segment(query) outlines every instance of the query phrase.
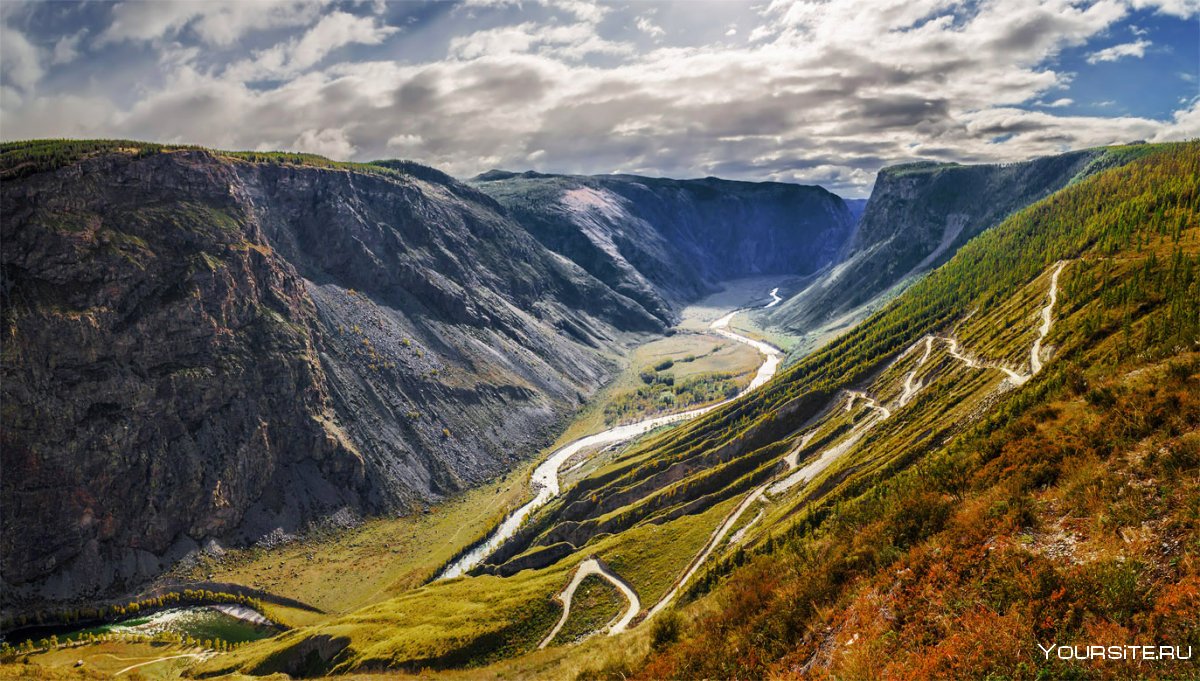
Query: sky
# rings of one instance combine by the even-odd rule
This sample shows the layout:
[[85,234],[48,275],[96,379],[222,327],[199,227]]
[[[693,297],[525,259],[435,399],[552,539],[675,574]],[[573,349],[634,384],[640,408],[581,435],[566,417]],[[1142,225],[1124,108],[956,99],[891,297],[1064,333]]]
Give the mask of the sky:
[[1096,145],[1200,138],[1200,0],[811,0],[593,2],[589,0],[464,0],[457,2],[164,1],[0,2],[0,139],[115,137],[233,149],[306,151],[339,160],[412,159],[465,178],[492,168],[592,174],[615,172],[687,178],[705,176],[818,184],[849,198],[868,195],[879,167],[906,161],[1007,162]]

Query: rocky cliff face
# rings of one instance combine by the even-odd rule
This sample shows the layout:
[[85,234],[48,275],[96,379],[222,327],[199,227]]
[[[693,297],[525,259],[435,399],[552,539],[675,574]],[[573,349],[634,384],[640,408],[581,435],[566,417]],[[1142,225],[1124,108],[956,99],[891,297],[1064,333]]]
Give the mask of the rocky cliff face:
[[1014,212],[1062,188],[1074,179],[1111,165],[1118,158],[1100,148],[1004,165],[965,166],[956,164],[918,163],[882,169],[853,236],[838,263],[764,316],[767,324],[804,333],[825,327],[851,324],[856,310],[892,288],[947,261],[964,243]]
[[631,333],[661,331],[663,323],[543,247],[469,187],[413,177],[241,162],[198,150],[143,156],[109,154],[3,184],[3,572],[5,601],[103,592],[138,583],[209,540],[248,542],[278,527],[291,532],[315,517],[346,507],[362,513],[409,509],[509,469],[517,457],[543,444],[556,423],[608,377],[606,355]]
[[372,506],[381,499],[365,475],[365,461],[336,423],[314,333],[317,311],[293,270],[276,256],[248,207],[234,168],[205,156],[184,154],[131,161],[115,155],[3,185],[4,348],[3,353],[3,571],[6,600],[36,581],[48,595],[69,595],[155,574],[162,558],[179,558],[207,537],[230,535],[254,505],[273,517],[295,517],[338,505]]
[[674,180],[629,176],[566,176],[493,171],[474,178],[473,185],[496,199],[548,248],[568,258],[657,316],[669,315],[673,305],[715,290],[717,282],[732,278],[772,274],[808,274],[832,263],[852,235],[854,215],[840,198],[819,187],[772,183],[748,183],[714,179]]
[[732,276],[812,270],[827,262],[849,236],[849,216],[839,198],[811,188],[704,181],[678,183],[627,178],[549,185],[556,202],[542,213],[499,191],[505,205],[432,169],[398,163],[354,169],[261,161],[203,151],[134,148],[10,172],[0,190],[3,242],[2,513],[2,602],[7,606],[129,589],[209,543],[248,543],[276,530],[296,531],[312,520],[347,508],[358,513],[406,512],[501,473],[551,439],[557,425],[612,374],[612,354],[637,337],[662,331],[680,303]]

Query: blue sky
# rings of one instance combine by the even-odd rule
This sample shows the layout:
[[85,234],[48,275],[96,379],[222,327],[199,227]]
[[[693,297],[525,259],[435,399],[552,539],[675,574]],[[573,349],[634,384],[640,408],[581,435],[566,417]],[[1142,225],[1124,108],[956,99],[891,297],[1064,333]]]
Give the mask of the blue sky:
[[625,172],[682,177],[706,176],[817,183],[850,197],[868,193],[879,166],[918,159],[975,162],[1009,161],[1093,145],[1200,137],[1200,0],[875,0],[599,3],[588,0],[468,0],[436,3],[271,1],[23,3],[0,2],[0,137],[121,137],[239,149],[290,149],[344,159],[411,158],[465,177],[494,167],[589,173]]

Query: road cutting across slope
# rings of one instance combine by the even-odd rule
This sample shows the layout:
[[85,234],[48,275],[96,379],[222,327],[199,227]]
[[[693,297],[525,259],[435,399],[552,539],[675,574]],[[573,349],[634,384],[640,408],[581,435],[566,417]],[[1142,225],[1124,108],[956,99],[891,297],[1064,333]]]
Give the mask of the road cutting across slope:
[[[770,481],[752,490],[716,530],[669,592],[649,611],[648,619],[667,607],[714,550],[744,512],[760,499],[781,494],[801,483],[810,481],[856,445],[871,429],[892,416],[892,411],[863,392],[848,390],[846,411],[852,410],[856,400],[862,400],[875,412],[855,425],[845,439],[824,451],[814,460],[783,478]],[[1018,385],[1025,383],[1042,368],[1040,361],[1031,366],[1033,374],[1022,375],[1002,366],[984,365],[962,353],[955,338],[939,337],[947,343],[950,355],[972,368],[992,368],[1002,370]],[[1066,262],[1059,262],[1052,276],[1048,303],[1042,310],[1043,321],[1031,354],[1036,355],[1052,324],[1052,311],[1057,299],[1057,279]],[[934,336],[926,336],[923,340],[925,344],[925,351],[914,369],[907,375],[901,397],[896,406],[906,405],[923,386],[913,384],[916,373],[931,355]],[[784,459],[790,470],[798,465],[797,456],[815,432],[811,431],[802,438],[801,445],[788,453]],[[918,346],[914,344],[896,359],[903,357]]]
[[[537,491],[532,499],[505,518],[497,528],[481,543],[467,551],[449,565],[438,575],[437,580],[453,578],[463,575],[480,564],[514,534],[529,515],[559,494],[559,469],[577,453],[592,448],[624,442],[662,426],[693,419],[738,399],[762,386],[776,374],[782,357],[781,351],[767,343],[755,340],[729,330],[729,323],[740,310],[735,309],[711,323],[710,328],[714,333],[754,348],[765,358],[751,382],[734,397],[712,405],[620,426],[570,442],[554,452],[535,469],[531,477],[531,486]],[[773,298],[778,299],[776,287],[771,294]],[[774,299],[768,306],[776,304]]]
[[610,570],[605,564],[593,557],[589,557],[578,566],[571,581],[557,596],[563,606],[563,611],[555,626],[539,645],[539,649],[546,647],[561,630],[569,618],[574,594],[583,581],[589,576],[596,575],[612,583],[626,598],[628,605],[622,616],[608,628],[611,634],[619,633],[627,629],[629,624],[641,609],[641,603],[638,595],[631,585]]

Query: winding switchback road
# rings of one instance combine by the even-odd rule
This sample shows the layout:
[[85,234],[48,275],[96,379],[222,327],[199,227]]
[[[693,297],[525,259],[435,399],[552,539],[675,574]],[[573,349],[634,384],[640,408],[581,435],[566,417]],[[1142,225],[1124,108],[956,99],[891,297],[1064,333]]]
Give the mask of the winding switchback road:
[[744,500],[727,516],[725,520],[710,537],[709,541],[705,545],[689,564],[684,573],[674,584],[670,590],[649,611],[646,618],[648,620],[666,608],[719,545],[745,511],[765,494],[768,485],[761,485],[750,492]]
[[1031,349],[1031,374],[1035,375],[1043,368],[1040,356],[1042,342],[1048,334],[1053,324],[1052,312],[1057,300],[1057,292],[1059,276],[1067,261],[1059,261],[1052,275],[1048,301],[1042,310],[1042,322],[1038,332],[1038,336],[1035,340]]
[[[481,563],[515,533],[530,514],[559,494],[559,469],[575,454],[589,448],[623,442],[665,425],[693,419],[738,399],[769,381],[777,371],[782,355],[778,349],[764,342],[754,340],[729,330],[728,325],[739,310],[733,310],[710,324],[710,328],[714,333],[755,348],[765,357],[749,385],[734,397],[708,406],[645,420],[617,427],[573,441],[555,451],[535,469],[531,477],[531,486],[537,490],[534,498],[509,515],[487,539],[464,554],[444,569],[436,579],[449,579],[463,575]],[[773,300],[767,307],[778,304],[777,288],[772,291]]]
[[[849,436],[834,446],[825,450],[815,459],[781,479],[776,478],[753,489],[712,534],[709,540],[688,566],[669,592],[648,612],[648,620],[667,606],[717,547],[747,509],[766,495],[776,496],[801,483],[809,481],[850,450],[869,430],[892,416],[892,411],[863,392],[848,390],[847,411],[852,410],[856,400],[863,400],[875,413],[861,421],[851,429]],[[942,337],[948,344],[949,354],[972,368],[994,368],[1005,372],[1017,386],[1025,383],[1042,368],[1039,355],[1042,341],[1048,334],[1052,324],[1052,312],[1057,299],[1058,277],[1066,263],[1060,260],[1052,274],[1048,303],[1042,310],[1043,321],[1031,351],[1031,375],[1021,375],[1003,366],[984,365],[962,353],[955,338]],[[925,345],[925,351],[905,380],[902,393],[895,406],[905,406],[924,385],[913,383],[917,372],[930,358],[934,336],[927,336],[922,339]],[[800,444],[783,458],[790,470],[798,466],[798,454],[817,431],[813,430],[804,436]],[[903,352],[897,359],[904,357],[918,347],[919,341]]]
[[772,301],[763,308],[765,309],[770,308],[782,302],[782,298],[778,296],[779,286],[770,291],[769,295],[772,297]]
[[915,383],[914,381],[919,369],[928,359],[932,352],[933,344],[933,336],[925,336],[925,350],[914,369],[906,375],[902,393],[898,400],[898,406],[905,406],[923,386],[923,383]]
[[1000,364],[983,364],[963,354],[960,349],[957,340],[951,337],[938,337],[947,343],[951,356],[962,361],[970,368],[992,368],[1004,372],[1015,386],[1020,386],[1027,382],[1043,368],[1041,357],[1042,343],[1051,330],[1053,322],[1053,309],[1057,302],[1058,278],[1068,261],[1058,261],[1052,274],[1048,294],[1048,301],[1041,311],[1042,322],[1038,329],[1038,334],[1032,345],[1030,352],[1030,374],[1022,374]]
[[610,634],[619,633],[627,629],[629,624],[641,609],[641,602],[636,590],[594,557],[589,557],[578,566],[571,581],[558,596],[563,605],[563,611],[558,622],[538,646],[539,649],[544,648],[552,641],[566,623],[570,614],[573,595],[585,578],[592,575],[600,576],[616,586],[626,598],[628,605],[624,613],[609,629]]

